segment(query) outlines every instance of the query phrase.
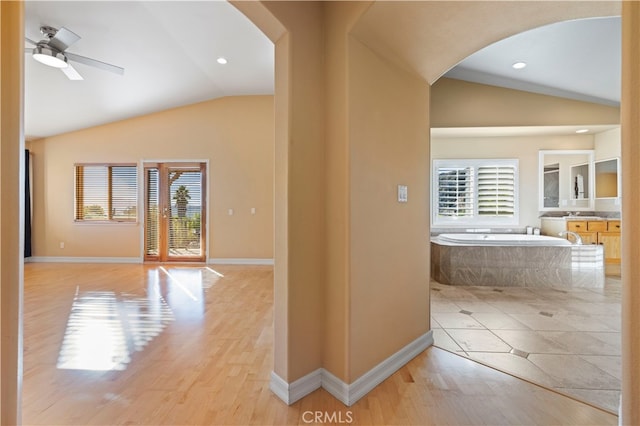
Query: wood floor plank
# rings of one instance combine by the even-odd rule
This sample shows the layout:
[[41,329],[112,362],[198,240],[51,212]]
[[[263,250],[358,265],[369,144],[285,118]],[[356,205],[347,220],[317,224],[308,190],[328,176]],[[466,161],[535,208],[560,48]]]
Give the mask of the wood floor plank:
[[[29,425],[133,425],[247,425],[314,424],[318,413],[346,423],[362,425],[384,424],[447,425],[474,424],[557,424],[596,425],[617,424],[617,417],[567,397],[531,384],[437,348],[429,348],[351,407],[345,406],[321,388],[291,406],[284,404],[269,389],[269,378],[273,363],[273,272],[272,267],[218,266],[214,268],[222,277],[197,265],[183,266],[162,265],[169,274],[159,269],[160,265],[39,264],[25,264],[25,329],[23,423]],[[77,342],[79,355],[92,348],[81,348],[84,338],[103,351],[114,349],[104,345],[111,334],[125,336],[116,345],[128,353],[120,370],[96,371],[58,368],[61,350],[68,342]],[[81,300],[93,300],[95,304],[82,304]]]

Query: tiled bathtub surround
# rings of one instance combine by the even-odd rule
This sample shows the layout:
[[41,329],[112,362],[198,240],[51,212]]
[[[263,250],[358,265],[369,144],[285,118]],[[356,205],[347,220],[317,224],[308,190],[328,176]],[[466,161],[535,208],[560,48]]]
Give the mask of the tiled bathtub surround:
[[452,286],[431,282],[431,296],[432,324],[435,345],[547,387],[555,389],[613,412],[617,412],[620,392],[621,365],[620,360],[620,278],[607,277],[603,288],[533,288],[478,286]]
[[523,287],[602,287],[604,282],[604,272],[602,247],[589,245],[551,246],[493,246],[471,245],[450,245],[431,242],[431,277],[442,284],[463,285],[514,286]]

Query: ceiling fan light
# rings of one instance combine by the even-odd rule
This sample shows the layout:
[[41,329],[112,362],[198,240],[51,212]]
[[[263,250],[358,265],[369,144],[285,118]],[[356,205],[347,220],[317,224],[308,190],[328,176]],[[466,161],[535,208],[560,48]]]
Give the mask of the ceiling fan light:
[[60,68],[65,68],[68,66],[67,62],[67,58],[60,52],[54,50],[45,46],[36,46],[33,50],[32,57],[37,61],[51,67]]

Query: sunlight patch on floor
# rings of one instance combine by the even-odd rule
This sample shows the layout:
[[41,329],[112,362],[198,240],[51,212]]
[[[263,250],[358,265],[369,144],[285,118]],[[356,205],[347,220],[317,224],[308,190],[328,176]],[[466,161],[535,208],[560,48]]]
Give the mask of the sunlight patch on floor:
[[136,351],[140,351],[174,319],[172,311],[158,292],[145,298],[129,294],[118,294],[108,291],[94,291],[80,292],[79,287],[75,295],[58,359],[57,368],[66,369],[103,371],[114,370],[124,370],[131,359],[131,354]]

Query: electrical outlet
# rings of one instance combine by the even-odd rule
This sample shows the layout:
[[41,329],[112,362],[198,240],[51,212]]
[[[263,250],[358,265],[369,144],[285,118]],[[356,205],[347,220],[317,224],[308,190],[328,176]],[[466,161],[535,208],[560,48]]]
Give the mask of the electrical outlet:
[[64,242],[60,242],[59,244],[59,248],[62,249],[66,248],[65,247],[65,243]]

